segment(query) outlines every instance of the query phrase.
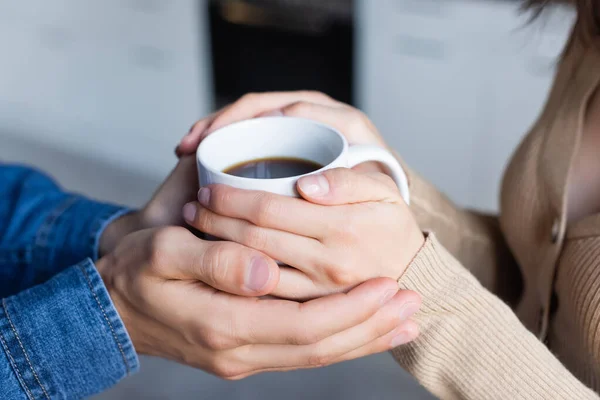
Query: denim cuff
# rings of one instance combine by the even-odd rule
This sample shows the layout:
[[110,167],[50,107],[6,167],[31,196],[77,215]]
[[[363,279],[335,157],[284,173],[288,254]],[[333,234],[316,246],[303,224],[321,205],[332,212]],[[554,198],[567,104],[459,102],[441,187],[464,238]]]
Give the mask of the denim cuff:
[[107,226],[116,219],[132,211],[127,208],[95,201],[76,195],[66,197],[47,217],[37,233],[35,244],[39,257],[44,258],[46,263],[50,260],[50,265],[72,265],[82,259],[90,258],[95,262],[99,254],[99,244],[101,236]]
[[[43,284],[31,288],[11,297],[3,299],[0,305],[0,345],[13,371],[13,382],[18,382],[19,389],[24,396],[33,399],[66,399],[86,397],[101,392],[139,369],[139,360],[125,327],[112,302],[100,276],[91,260],[87,260],[69,268]],[[15,388],[7,381],[0,384],[0,392],[15,393]]]

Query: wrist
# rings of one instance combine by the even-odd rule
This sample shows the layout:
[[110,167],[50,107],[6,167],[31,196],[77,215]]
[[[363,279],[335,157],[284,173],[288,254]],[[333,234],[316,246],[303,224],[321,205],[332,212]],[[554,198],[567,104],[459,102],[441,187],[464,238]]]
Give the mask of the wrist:
[[[110,254],[96,261],[95,265],[115,309],[124,325],[137,354],[149,354],[145,350],[138,331],[136,328],[141,323],[133,318],[136,314],[128,299],[124,295],[122,281],[115,272],[120,267],[115,264],[115,258]],[[118,284],[121,280],[121,285]]]
[[123,238],[129,234],[139,230],[144,229],[144,224],[141,212],[132,212],[119,217],[107,226],[101,236],[98,251],[98,256],[100,259],[111,252],[119,243]]

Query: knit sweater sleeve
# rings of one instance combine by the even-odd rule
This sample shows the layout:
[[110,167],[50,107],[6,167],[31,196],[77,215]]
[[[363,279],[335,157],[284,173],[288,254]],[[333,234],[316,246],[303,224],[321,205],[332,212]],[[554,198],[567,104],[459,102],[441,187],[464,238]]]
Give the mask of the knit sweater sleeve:
[[437,240],[433,235],[429,235],[423,247],[399,281],[401,288],[413,290],[421,294],[423,299],[422,310],[414,317],[421,330],[420,337],[413,343],[394,349],[392,353],[397,361],[427,389],[442,399],[600,399],[597,395],[574,377],[539,340],[524,327],[510,308],[481,285]]
[[444,247],[450,253],[468,270],[473,274],[484,287],[501,298],[506,302],[514,306],[521,294],[522,286],[520,270],[506,242],[500,227],[499,220],[497,216],[466,209],[459,207],[433,185],[413,170],[396,154],[398,160],[407,174],[411,196],[411,202],[410,209],[422,230],[434,233],[437,239]]

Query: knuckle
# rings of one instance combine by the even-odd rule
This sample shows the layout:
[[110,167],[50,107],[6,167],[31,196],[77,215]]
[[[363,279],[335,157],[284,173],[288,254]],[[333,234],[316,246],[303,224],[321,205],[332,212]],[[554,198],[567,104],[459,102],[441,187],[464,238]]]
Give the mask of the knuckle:
[[398,315],[389,315],[381,321],[381,323],[374,324],[374,325],[371,329],[370,338],[374,340],[383,336],[390,332],[399,325],[400,319]]
[[309,112],[313,105],[305,101],[298,101],[287,107],[287,113],[290,114],[305,115]]
[[329,270],[327,274],[330,281],[337,287],[347,288],[348,287],[354,285],[357,281],[356,275],[347,271],[339,268],[335,270]]
[[268,193],[259,193],[257,196],[257,208],[254,223],[260,226],[267,226],[270,222],[278,219],[281,215],[282,210],[281,203],[272,195]]
[[313,99],[315,101],[323,101],[327,102],[333,100],[330,96],[320,91],[312,90],[308,90],[303,92],[303,93],[305,97]]
[[168,227],[164,228],[160,228],[152,235],[149,246],[150,254],[150,263],[156,266],[168,261],[168,255],[173,247],[172,244],[175,243],[183,237],[179,227]]
[[210,284],[215,285],[225,281],[229,272],[229,262],[230,252],[229,243],[220,243],[210,246],[203,254],[203,258],[202,267],[204,270],[205,277]]
[[330,262],[325,268],[327,279],[337,287],[347,288],[361,281],[361,277],[355,270],[353,267],[353,262],[352,257],[347,255],[348,251],[345,251],[332,262]]
[[204,326],[201,322],[196,319],[192,320],[187,319],[182,322],[180,329],[183,341],[187,344],[193,346],[202,346],[206,343],[206,339],[211,333],[208,327]]
[[232,201],[232,190],[224,186],[217,185],[211,188],[210,203],[211,208],[218,213],[225,211],[224,208],[227,205]]
[[154,237],[158,244],[165,246],[169,246],[172,244],[186,239],[188,235],[188,232],[185,228],[176,226],[169,226],[167,227],[163,227],[157,230]]
[[265,230],[259,227],[253,226],[248,226],[245,230],[243,235],[244,245],[259,250],[265,249],[267,246],[267,235]]
[[214,233],[214,224],[215,226],[214,216],[212,213],[202,207],[199,207],[196,218],[196,228],[206,233]]
[[354,109],[352,109],[352,111],[347,119],[347,122],[350,127],[360,127],[362,128],[368,126],[369,122],[369,121],[365,114],[358,110]]
[[214,374],[219,377],[226,380],[234,380],[245,372],[235,363],[217,354],[213,358],[211,365],[211,369]]
[[313,348],[310,352],[308,359],[308,365],[316,368],[320,367],[324,367],[330,365],[333,359],[332,355],[328,349],[324,349],[323,346],[313,346]]
[[354,175],[356,173],[348,169],[342,168],[338,168],[325,171],[324,175],[327,179],[330,185],[330,186],[342,191],[344,193],[352,193],[356,188],[356,181]]
[[[332,231],[336,238],[336,241],[346,244],[355,244],[361,242],[361,233],[363,226],[362,215],[354,210],[349,210],[344,212],[342,218],[343,218],[341,222],[336,224],[331,227]],[[363,236],[362,240],[364,240]]]
[[250,102],[250,103],[256,100],[259,95],[259,93],[253,92],[249,92],[245,94],[238,100],[238,103],[242,103]]
[[346,226],[341,229],[343,229],[342,234],[343,242],[348,245],[351,245],[359,243],[365,239],[363,234],[361,238],[361,233],[364,233],[364,225],[363,216],[358,212],[351,211],[345,214]]
[[298,329],[294,336],[290,338],[289,343],[295,345],[313,345],[317,343],[322,340],[321,335],[314,331],[314,326],[307,324],[302,324],[302,328]]
[[233,341],[226,336],[213,331],[210,332],[206,332],[203,336],[203,342],[208,349],[216,351],[221,351],[230,349],[235,347]]
[[123,293],[127,293],[137,304],[145,309],[152,309],[154,305],[153,303],[156,295],[155,289],[149,283],[147,277],[141,274],[130,274],[127,278],[123,277],[119,279],[115,280],[115,282]]
[[357,118],[360,122],[359,123],[365,127],[370,128],[372,128],[372,123],[369,117],[362,111],[358,109],[352,109],[356,112]]

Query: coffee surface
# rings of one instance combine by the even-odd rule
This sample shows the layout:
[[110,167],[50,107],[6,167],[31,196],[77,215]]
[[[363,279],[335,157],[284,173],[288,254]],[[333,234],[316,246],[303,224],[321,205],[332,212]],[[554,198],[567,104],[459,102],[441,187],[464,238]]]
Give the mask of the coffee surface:
[[274,157],[270,158],[256,159],[236,164],[222,171],[228,174],[241,177],[257,179],[273,179],[284,178],[302,175],[316,171],[323,167],[320,164],[307,160],[295,158]]

